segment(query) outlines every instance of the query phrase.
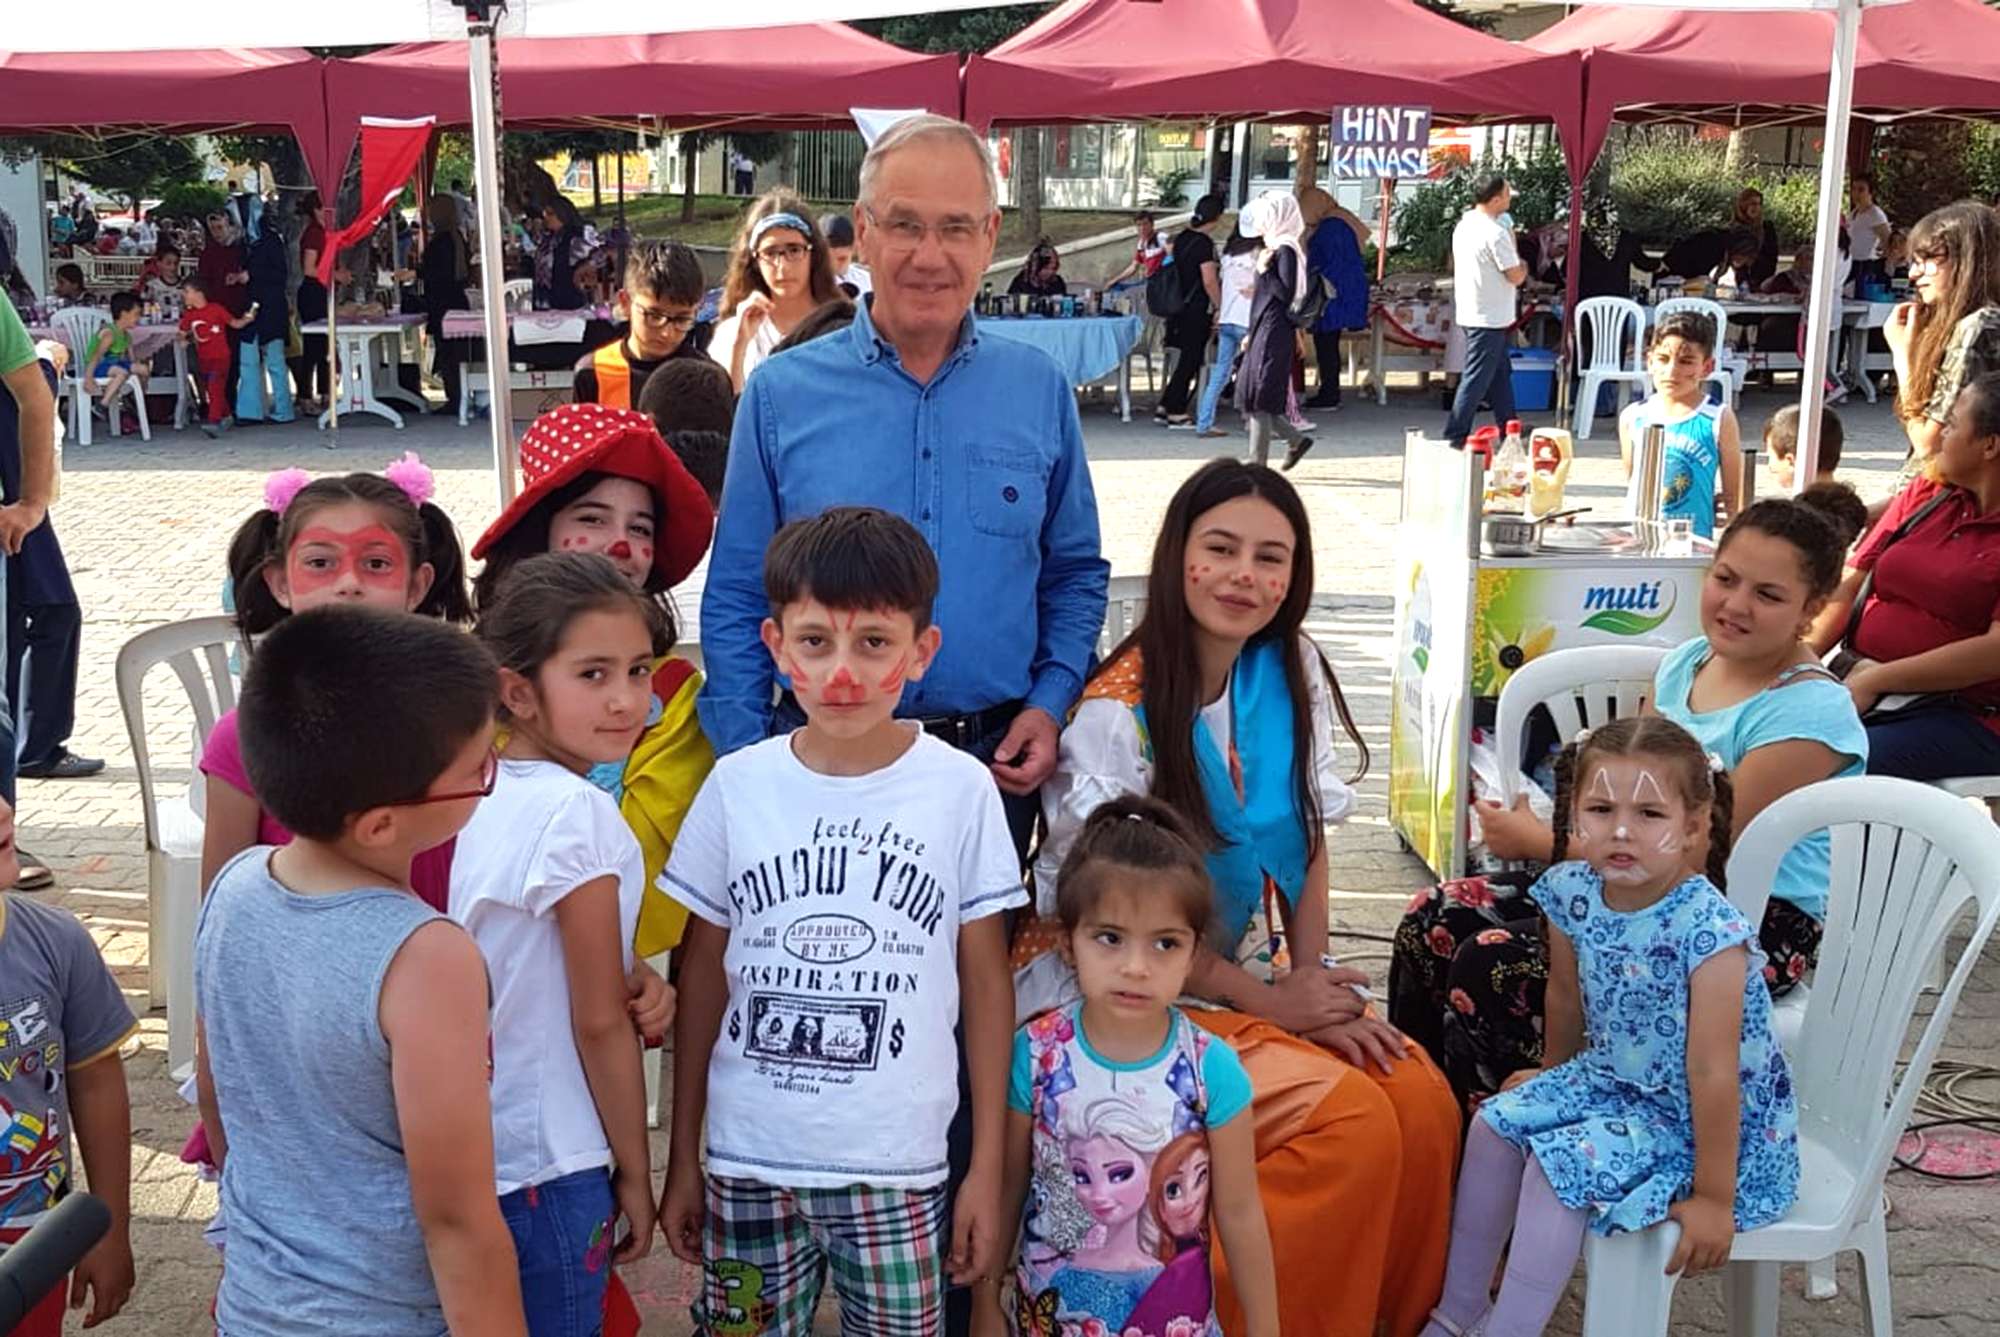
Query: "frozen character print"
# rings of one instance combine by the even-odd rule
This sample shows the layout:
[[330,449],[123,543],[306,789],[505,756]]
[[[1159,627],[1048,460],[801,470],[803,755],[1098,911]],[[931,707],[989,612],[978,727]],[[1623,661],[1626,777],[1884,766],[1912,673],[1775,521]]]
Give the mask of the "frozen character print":
[[1136,1330],[1145,1337],[1163,1337],[1180,1322],[1191,1337],[1206,1334],[1214,1296],[1207,1247],[1210,1167],[1210,1155],[1205,1131],[1180,1133],[1154,1160],[1148,1208],[1160,1234],[1154,1251],[1166,1267],[1126,1318],[1126,1332]]
[[1114,1094],[1065,1111],[1062,1144],[1077,1197],[1094,1222],[1085,1241],[1049,1279],[1066,1309],[1100,1317],[1111,1332],[1125,1332],[1125,1318],[1164,1269],[1156,1254],[1158,1229],[1147,1210],[1153,1160],[1168,1141],[1145,1107],[1133,1099]]

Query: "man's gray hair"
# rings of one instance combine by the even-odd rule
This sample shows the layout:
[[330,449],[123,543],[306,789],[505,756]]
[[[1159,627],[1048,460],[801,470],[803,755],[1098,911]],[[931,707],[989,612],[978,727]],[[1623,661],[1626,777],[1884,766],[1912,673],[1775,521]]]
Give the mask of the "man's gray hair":
[[863,205],[870,202],[882,162],[893,153],[921,140],[946,139],[959,143],[978,158],[987,187],[987,214],[998,208],[999,185],[992,153],[986,139],[967,123],[950,117],[926,113],[896,122],[870,146],[860,167],[858,196]]

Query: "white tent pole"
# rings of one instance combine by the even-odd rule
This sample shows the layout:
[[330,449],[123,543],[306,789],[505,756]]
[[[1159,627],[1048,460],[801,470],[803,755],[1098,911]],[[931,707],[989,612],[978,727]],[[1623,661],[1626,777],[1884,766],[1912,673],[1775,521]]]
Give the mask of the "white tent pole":
[[1835,286],[1839,255],[1838,241],[1862,0],[1841,0],[1837,13],[1829,82],[1812,284],[1802,363],[1795,490],[1803,491],[1817,476],[1821,419],[1829,354],[1842,320],[1841,297]]
[[485,337],[485,354],[490,390],[489,422],[499,502],[503,510],[514,497],[516,485],[515,446],[511,428],[511,394],[509,330],[504,300],[504,248],[495,92],[496,58],[492,23],[474,23],[469,26],[470,115],[474,154],[475,206],[479,214],[479,242]]

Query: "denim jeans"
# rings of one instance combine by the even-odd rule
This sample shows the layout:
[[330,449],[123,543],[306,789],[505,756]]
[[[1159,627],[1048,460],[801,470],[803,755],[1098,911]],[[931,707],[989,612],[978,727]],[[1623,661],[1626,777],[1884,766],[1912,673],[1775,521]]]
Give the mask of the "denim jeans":
[[1953,704],[1917,707],[1882,719],[1866,722],[1869,745],[1868,773],[1926,782],[1962,777],[2000,775],[2000,735],[1989,729],[1983,718]]
[[1511,332],[1504,328],[1467,327],[1463,328],[1467,343],[1465,365],[1444,432],[1446,440],[1455,447],[1462,448],[1470,432],[1482,401],[1490,402],[1496,423],[1504,430],[1506,421],[1517,416],[1511,381],[1511,364],[1508,352]]
[[1247,333],[1247,326],[1233,324],[1218,325],[1216,358],[1199,404],[1196,419],[1197,430],[1204,431],[1212,429],[1223,388],[1228,382],[1237,352]]
[[602,1331],[605,1294],[611,1274],[615,1205],[609,1170],[598,1168],[579,1172],[501,1196],[500,1206],[515,1246],[529,1337],[596,1337]]
[[289,367],[285,358],[285,344],[281,339],[261,344],[246,336],[240,343],[240,363],[236,403],[236,416],[239,422],[265,421],[265,388],[267,374],[270,386],[269,419],[274,422],[288,422],[294,419]]

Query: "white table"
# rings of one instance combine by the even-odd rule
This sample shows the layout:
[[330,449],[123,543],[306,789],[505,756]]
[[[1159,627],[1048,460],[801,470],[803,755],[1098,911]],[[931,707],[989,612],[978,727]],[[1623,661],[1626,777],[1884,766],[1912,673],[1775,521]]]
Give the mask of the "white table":
[[[580,353],[588,350],[588,334],[593,321],[610,321],[614,315],[610,308],[598,307],[567,311],[507,311],[506,316],[513,347],[562,344],[574,344]],[[573,388],[574,368],[566,365],[560,368],[517,367],[509,360],[506,375],[510,413],[512,392],[524,389],[541,394],[537,414],[567,400]],[[484,393],[493,402],[493,379],[488,361],[467,359],[460,367],[461,394],[457,409],[460,426],[470,423],[474,395]],[[484,311],[456,310],[445,313],[440,327],[443,339],[485,340]]]
[[[1876,391],[1868,376],[1867,331],[1884,325],[1894,304],[1844,299],[1841,305],[1838,335],[1845,343],[1829,360],[1829,368],[1860,388],[1869,404],[1876,401]],[[1808,310],[1804,299],[1790,298],[1767,301],[1739,299],[1715,302],[1731,320],[1748,320],[1774,316],[1795,316],[1804,321]],[[1802,361],[1795,350],[1750,350],[1743,350],[1752,370],[1802,371]]]
[[[363,319],[336,319],[330,333],[338,341],[341,376],[335,403],[320,415],[319,425],[323,431],[333,419],[335,408],[346,414],[366,412],[385,418],[398,430],[404,426],[403,416],[383,400],[388,399],[407,405],[418,414],[428,410],[426,402],[402,387],[396,375],[405,338],[421,329],[426,318],[420,314],[401,314]],[[301,334],[330,334],[328,321],[319,321],[301,326]],[[385,373],[383,385],[377,385],[377,371]]]

